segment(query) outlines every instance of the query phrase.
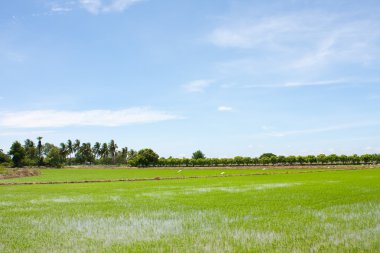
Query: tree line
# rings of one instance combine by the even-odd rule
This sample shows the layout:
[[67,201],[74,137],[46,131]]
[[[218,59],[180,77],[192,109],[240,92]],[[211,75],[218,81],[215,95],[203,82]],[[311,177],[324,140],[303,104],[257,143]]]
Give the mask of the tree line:
[[146,167],[150,166],[169,167],[216,166],[254,166],[277,165],[283,166],[306,165],[345,165],[368,164],[380,164],[380,154],[346,155],[342,155],[332,154],[328,155],[322,154],[316,155],[296,156],[292,155],[288,156],[277,155],[270,153],[265,153],[258,157],[247,157],[237,156],[233,158],[206,158],[202,151],[198,150],[193,153],[191,158],[186,158],[160,157],[151,149],[142,149],[138,151],[125,147],[119,148],[113,139],[108,143],[103,143],[97,142],[92,145],[91,143],[82,143],[77,139],[74,141],[70,140],[57,146],[50,143],[42,143],[42,137],[38,137],[35,142],[27,138],[22,145],[18,140],[14,142],[6,154],[0,148],[0,164],[3,166],[15,167],[32,166],[62,167],[66,165],[126,165],[136,167]]

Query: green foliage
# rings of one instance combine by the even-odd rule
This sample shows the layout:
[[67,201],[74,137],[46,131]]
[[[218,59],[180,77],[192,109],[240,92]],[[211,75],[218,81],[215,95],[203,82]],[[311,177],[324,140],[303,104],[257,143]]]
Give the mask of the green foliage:
[[192,155],[192,159],[202,159],[206,158],[204,154],[201,150],[199,150],[195,151]]
[[92,150],[91,145],[90,143],[82,143],[82,144],[76,153],[76,159],[78,163],[85,164],[90,164],[94,163],[95,159],[95,155],[94,157]]
[[43,137],[37,137],[38,142],[37,147],[38,164],[38,166],[42,166],[43,164],[43,148],[44,148],[42,144],[42,141]]
[[46,157],[45,162],[48,166],[59,168],[63,166],[63,158],[60,152],[59,148],[52,146],[49,150]]
[[262,154],[259,158],[260,159],[267,158],[271,159],[269,158],[276,157],[276,155],[272,153],[266,153]]
[[14,167],[21,167],[24,165],[24,161],[26,154],[25,150],[20,143],[21,142],[15,141],[10,148],[9,154],[11,157],[13,164]]
[[139,151],[138,151],[136,156],[129,160],[129,164],[132,166],[139,167],[143,167],[154,166],[158,164],[158,162],[159,156],[151,149],[146,148]]
[[[176,157],[161,158],[156,161],[148,161],[143,155],[138,156],[138,152],[132,149],[126,147],[119,149],[114,139],[107,143],[96,142],[92,148],[90,143],[82,143],[77,139],[74,143],[69,140],[65,143],[61,143],[59,147],[60,159],[62,165],[80,164],[115,165],[127,165],[143,167],[144,166],[160,166],[165,167],[172,166],[181,167],[198,166],[202,167],[221,166],[245,166],[260,165],[264,166],[271,165],[275,166],[278,165],[282,166],[287,165],[293,166],[312,165],[346,165],[369,164],[380,164],[380,154],[346,155],[329,154],[329,155],[322,154],[316,155],[296,156],[292,155],[288,156],[277,156],[272,153],[265,153],[257,157],[249,157],[237,156],[233,158],[206,158],[204,154],[201,150],[197,150],[192,154],[192,158],[174,158]],[[22,165],[31,166],[40,165],[47,165],[44,161],[50,150],[56,146],[49,143],[42,144],[42,137],[39,137],[37,146],[29,139],[25,140],[24,148],[25,152],[25,156],[22,161]],[[10,157],[0,152],[0,163],[10,163]],[[75,157],[71,157],[74,152]]]
[[0,149],[0,164],[4,164],[7,163],[7,164],[11,163],[11,159],[7,154],[3,153],[3,151],[4,150]]

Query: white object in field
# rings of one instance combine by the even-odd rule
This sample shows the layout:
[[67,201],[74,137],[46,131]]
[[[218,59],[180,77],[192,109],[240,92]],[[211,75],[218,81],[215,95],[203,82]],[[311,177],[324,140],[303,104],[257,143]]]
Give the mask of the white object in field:
[[266,170],[266,168],[264,168],[261,170]]
[[220,174],[222,175],[226,172],[222,172]]
[[178,170],[177,173],[183,172],[182,171],[182,170]]

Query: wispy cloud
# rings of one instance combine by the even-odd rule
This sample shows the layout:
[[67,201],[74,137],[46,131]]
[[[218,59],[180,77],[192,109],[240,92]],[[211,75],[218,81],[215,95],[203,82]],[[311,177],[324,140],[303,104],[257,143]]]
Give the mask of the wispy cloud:
[[166,112],[164,112],[142,107],[138,107],[121,110],[100,110],[78,111],[65,111],[47,110],[27,111],[0,113],[0,126],[8,128],[54,128],[72,126],[96,126],[113,127],[139,123],[147,123],[171,120],[179,119],[182,117]]
[[115,12],[121,12],[125,10],[131,6],[137,3],[143,1],[141,0],[114,0],[108,3],[104,3],[104,1],[100,0],[79,0],[79,1],[83,8],[84,8],[88,11],[94,14],[102,13]]
[[202,92],[214,82],[214,80],[208,80],[204,79],[202,80],[195,80],[188,83],[182,86],[188,92]]
[[337,131],[347,129],[360,128],[367,127],[371,127],[380,125],[380,122],[366,122],[362,123],[358,123],[346,124],[330,126],[317,128],[303,129],[299,130],[283,131],[275,131],[264,133],[265,136],[276,137],[284,137],[298,135],[303,135],[321,133],[326,132]]
[[71,8],[58,6],[53,6],[49,9],[53,12],[68,12],[72,10]]
[[54,133],[54,131],[50,131],[51,130],[47,131],[2,131],[0,132],[0,136],[18,136],[16,137],[23,136],[40,136],[52,133]]
[[329,86],[342,84],[351,82],[347,79],[337,79],[335,80],[330,80],[310,81],[306,81],[288,82],[281,84],[266,84],[268,85],[263,84],[259,84],[255,85],[256,84],[250,85],[246,85],[242,87],[247,88],[295,88],[300,87],[321,86]]
[[239,18],[231,19],[213,30],[208,36],[208,41],[219,47],[228,48],[251,49],[259,49],[265,51],[274,51],[282,54],[277,57],[285,56],[291,59],[287,65],[293,68],[304,68],[339,62],[347,63],[352,62],[363,64],[367,63],[377,58],[379,54],[378,45],[380,38],[380,26],[377,22],[370,19],[361,19],[353,18],[347,19],[347,16],[338,14],[311,12],[306,11],[302,13],[275,16],[271,16],[263,18]]
[[216,109],[218,109],[218,111],[223,112],[229,112],[233,111],[233,108],[228,106],[220,106]]

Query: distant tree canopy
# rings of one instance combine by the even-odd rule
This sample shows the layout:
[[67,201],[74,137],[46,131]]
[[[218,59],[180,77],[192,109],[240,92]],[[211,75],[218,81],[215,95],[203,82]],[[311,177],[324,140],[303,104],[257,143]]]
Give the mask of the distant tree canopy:
[[126,165],[139,167],[158,166],[166,167],[209,166],[276,166],[328,165],[380,164],[380,154],[346,155],[326,154],[299,156],[292,155],[286,156],[280,155],[278,156],[272,153],[265,153],[257,157],[237,156],[233,158],[206,158],[202,151],[198,150],[193,153],[191,158],[185,158],[161,157],[152,150],[148,148],[137,151],[126,147],[119,148],[114,139],[107,143],[103,143],[97,142],[93,145],[81,141],[77,139],[74,141],[69,140],[56,146],[50,143],[42,143],[42,137],[38,137],[36,143],[29,139],[25,140],[24,145],[17,141],[12,144],[7,155],[0,148],[0,165],[17,167],[28,166],[41,166],[60,167],[66,165]]
[[153,166],[157,165],[159,157],[152,149],[150,149],[146,148],[148,149],[143,149],[137,152],[137,153],[133,158],[129,160],[129,164],[132,166],[140,167],[144,167]]
[[9,155],[5,154],[1,148],[0,150],[0,164],[2,164],[7,163],[7,164],[11,162],[12,161]]
[[269,158],[276,157],[276,155],[272,153],[266,153],[262,154],[259,158],[260,159],[267,158],[271,159]]
[[201,150],[199,150],[195,151],[192,155],[192,159],[204,159],[206,158],[204,154]]
[[11,157],[13,164],[14,167],[22,167],[24,164],[24,159],[26,154],[25,150],[22,146],[20,142],[16,141],[15,141],[10,148],[9,153],[9,154]]

